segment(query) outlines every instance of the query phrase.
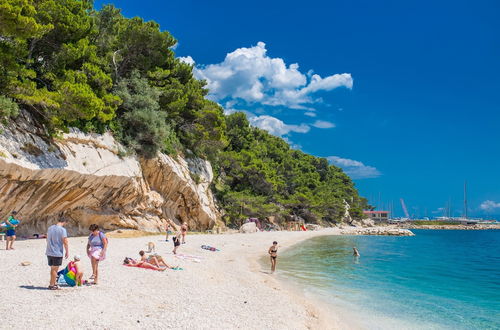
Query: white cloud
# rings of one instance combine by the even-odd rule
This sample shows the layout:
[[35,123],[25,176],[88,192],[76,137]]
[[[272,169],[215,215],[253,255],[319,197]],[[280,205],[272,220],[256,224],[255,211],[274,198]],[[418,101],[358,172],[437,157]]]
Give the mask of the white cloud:
[[434,214],[439,214],[444,212],[445,210],[445,208],[443,207],[440,207],[438,208],[435,210],[430,212]]
[[383,174],[374,167],[366,165],[359,161],[343,158],[336,156],[330,156],[326,157],[331,163],[343,169],[345,173],[353,179],[357,179],[374,178],[378,177]]
[[317,128],[327,129],[330,128],[334,128],[335,126],[335,124],[327,121],[319,120],[317,120],[311,125]]
[[310,117],[315,117],[318,115],[314,112],[310,111],[306,112],[303,114]]
[[[209,65],[195,67],[194,74],[199,79],[204,79],[208,82],[209,95],[214,101],[229,100],[242,100],[249,103],[260,103],[264,105],[279,106],[300,109],[310,109],[308,105],[321,101],[312,97],[317,91],[329,91],[339,87],[353,88],[353,80],[349,73],[331,75],[323,78],[317,74],[313,74],[311,70],[306,74],[300,73],[298,63],[287,65],[282,58],[273,58],[268,56],[265,43],[259,41],[256,46],[239,48],[227,54],[223,62]],[[193,64],[194,60],[190,56],[179,58],[186,63]]]
[[249,122],[254,126],[263,129],[276,136],[283,136],[289,134],[290,132],[301,133],[306,133],[311,129],[307,124],[293,125],[286,124],[278,118],[266,115],[257,116],[249,117]]
[[492,211],[496,209],[500,209],[500,202],[496,202],[489,200],[485,200],[487,201],[482,202],[480,206],[480,209],[486,211]]
[[194,59],[190,56],[185,56],[187,57],[179,57],[178,59],[182,62],[192,65],[196,64],[195,63]]

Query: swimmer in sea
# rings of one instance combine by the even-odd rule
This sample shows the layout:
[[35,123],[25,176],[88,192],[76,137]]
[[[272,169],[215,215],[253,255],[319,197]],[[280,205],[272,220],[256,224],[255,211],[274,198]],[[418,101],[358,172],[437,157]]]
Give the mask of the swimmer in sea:
[[353,247],[353,256],[358,257],[360,256],[359,252],[356,247]]
[[275,272],[277,255],[277,244],[279,244],[275,241],[274,241],[272,246],[269,248],[268,252],[270,256],[271,264],[271,272],[273,273]]

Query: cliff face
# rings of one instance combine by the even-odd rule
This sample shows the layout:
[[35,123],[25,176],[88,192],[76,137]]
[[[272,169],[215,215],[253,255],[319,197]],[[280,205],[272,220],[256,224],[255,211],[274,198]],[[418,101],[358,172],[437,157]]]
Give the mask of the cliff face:
[[68,230],[71,234],[87,234],[90,223],[96,223],[108,230],[128,228],[154,231],[163,229],[167,220],[176,225],[185,220],[192,229],[208,229],[219,223],[219,215],[209,188],[213,176],[210,163],[200,159],[185,160],[179,157],[175,159],[163,154],[153,159],[140,159],[125,155],[123,148],[109,135],[86,134],[75,130],[54,141],[49,141],[41,128],[28,115],[24,114],[13,123],[1,127],[0,142],[0,219],[4,219],[15,209],[22,224],[17,230],[22,234],[44,233],[47,227],[61,217],[70,219]]

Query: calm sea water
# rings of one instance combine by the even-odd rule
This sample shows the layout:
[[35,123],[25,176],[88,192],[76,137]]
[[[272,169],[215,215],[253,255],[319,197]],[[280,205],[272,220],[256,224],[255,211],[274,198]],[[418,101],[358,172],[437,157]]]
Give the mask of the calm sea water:
[[[348,319],[356,319],[360,328],[375,329],[500,329],[500,231],[415,230],[415,237],[366,236],[328,236],[314,238],[296,245],[280,255],[278,261],[278,276],[287,278],[303,289],[306,295],[312,295],[325,301],[337,310],[342,310]],[[362,257],[357,258],[352,256],[352,246],[357,247]]]

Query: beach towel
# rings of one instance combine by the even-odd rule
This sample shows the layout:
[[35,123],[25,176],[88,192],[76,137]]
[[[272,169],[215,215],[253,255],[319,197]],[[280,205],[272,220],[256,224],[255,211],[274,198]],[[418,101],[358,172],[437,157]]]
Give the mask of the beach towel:
[[125,266],[129,267],[142,268],[147,269],[161,271],[158,269],[154,268],[154,266],[147,264],[134,264],[136,265],[130,264],[122,264]]
[[179,259],[190,261],[198,263],[202,262],[201,261],[201,259],[197,257],[193,256],[178,254],[176,254],[175,257]]
[[207,250],[215,252],[216,251],[220,251],[220,250],[214,247],[209,246],[205,245],[202,245],[201,248]]
[[57,273],[60,279],[62,275],[62,277],[67,285],[72,286],[72,287],[76,285],[76,268],[73,261],[72,261],[68,263],[68,264],[65,268]]

